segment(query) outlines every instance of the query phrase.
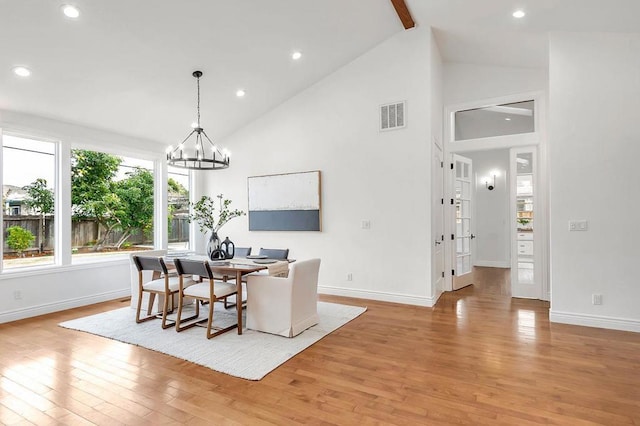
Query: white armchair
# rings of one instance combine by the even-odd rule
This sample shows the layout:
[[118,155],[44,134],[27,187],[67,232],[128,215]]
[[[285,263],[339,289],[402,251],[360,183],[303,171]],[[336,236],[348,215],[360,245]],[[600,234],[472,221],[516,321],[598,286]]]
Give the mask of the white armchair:
[[310,327],[318,323],[317,304],[317,290],[320,259],[312,259],[303,261],[298,261],[290,265],[290,270],[287,278],[273,276],[249,275],[247,283],[247,328],[268,333],[281,335],[287,337],[293,337]]

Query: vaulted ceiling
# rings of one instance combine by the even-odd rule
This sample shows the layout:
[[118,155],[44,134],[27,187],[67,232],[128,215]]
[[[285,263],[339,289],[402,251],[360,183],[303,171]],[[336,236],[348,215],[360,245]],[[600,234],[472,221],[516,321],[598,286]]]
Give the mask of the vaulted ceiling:
[[[151,139],[168,146],[184,136],[195,117],[195,80],[190,74],[198,68],[204,72],[201,82],[202,123],[211,137],[221,139],[329,74],[404,28],[390,0],[251,0],[233,1],[211,0],[185,0],[178,2],[151,0],[69,1],[79,8],[81,15],[76,21],[63,16],[60,9],[65,0],[0,0],[0,109],[23,112]],[[640,0],[405,0],[417,26],[433,26],[444,60],[451,61],[529,67],[546,67],[548,31],[640,31]],[[20,64],[32,69],[32,77],[19,79],[11,70]],[[518,6],[527,12],[526,18],[515,20],[510,15]],[[290,56],[295,50],[302,53],[301,59],[294,61]],[[243,99],[235,96],[238,89],[247,91]]]

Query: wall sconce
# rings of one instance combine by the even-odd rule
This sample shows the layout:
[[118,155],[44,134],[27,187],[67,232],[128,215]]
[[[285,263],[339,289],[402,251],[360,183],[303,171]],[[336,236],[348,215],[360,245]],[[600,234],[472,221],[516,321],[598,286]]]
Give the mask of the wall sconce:
[[484,181],[486,188],[491,192],[494,188],[495,190],[496,180],[496,176],[500,176],[500,172],[496,171],[490,171],[491,177],[487,177],[482,180]]
[[489,178],[485,179],[485,184],[487,189],[491,191],[492,190],[495,188],[495,181],[496,175],[493,175],[491,179],[493,180],[491,182]]

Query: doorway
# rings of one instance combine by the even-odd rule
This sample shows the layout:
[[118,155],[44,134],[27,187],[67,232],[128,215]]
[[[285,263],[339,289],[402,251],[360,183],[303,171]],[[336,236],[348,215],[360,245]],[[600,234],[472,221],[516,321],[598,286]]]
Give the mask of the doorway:
[[510,277],[509,292],[512,297],[542,299],[542,283],[540,277],[540,241],[535,220],[537,211],[537,147],[516,148],[472,151],[452,155],[453,198],[453,208],[450,213],[454,225],[452,239],[453,272],[452,291],[474,283],[476,268],[491,268],[502,269]]
[[[446,267],[451,273],[444,286],[450,291],[461,286],[456,283],[459,270],[473,279],[473,268],[498,268],[510,271],[512,296],[548,300],[548,264],[546,260],[548,239],[546,223],[546,204],[545,155],[546,145],[543,138],[544,120],[544,98],[542,93],[528,93],[447,107],[445,111],[445,158],[451,163],[451,172],[445,176],[448,206],[445,216],[447,232],[451,232],[451,239],[446,238]],[[470,178],[469,215],[463,212],[467,198],[461,194],[456,168],[461,157],[469,159]],[[534,191],[529,200],[524,200],[523,185],[528,181],[534,182],[530,188]],[[526,161],[530,162],[529,177],[520,176],[518,166]],[[464,264],[464,255],[471,259],[469,264]],[[467,271],[470,263],[471,273]],[[532,217],[535,213],[535,225]]]

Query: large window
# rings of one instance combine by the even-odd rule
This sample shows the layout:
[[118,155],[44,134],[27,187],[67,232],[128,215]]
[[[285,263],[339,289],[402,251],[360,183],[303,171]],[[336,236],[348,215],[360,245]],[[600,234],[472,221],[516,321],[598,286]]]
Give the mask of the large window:
[[167,195],[168,203],[168,246],[169,250],[189,250],[189,231],[190,227],[188,219],[189,207],[189,190],[190,186],[189,171],[185,169],[170,167],[168,169]]
[[0,131],[0,173],[2,188],[0,260],[0,272],[26,273],[31,268],[75,264],[83,264],[128,258],[129,253],[157,248],[154,230],[160,215],[168,228],[168,245],[170,250],[189,250],[190,226],[188,221],[190,178],[189,172],[182,169],[168,169],[168,211],[166,216],[160,212],[159,200],[164,198],[154,193],[158,186],[154,179],[164,167],[156,173],[154,161],[160,157],[160,153],[141,158],[78,148],[73,150],[67,141],[52,142],[22,135],[13,134]]
[[13,136],[5,134],[2,139],[2,200],[3,218],[2,222],[3,244],[2,269],[6,270],[24,267],[45,265],[54,263],[55,196],[56,144],[22,137]]
[[74,149],[71,154],[72,247],[72,255],[73,263],[91,262],[129,253],[133,251],[153,249],[154,193],[153,162],[88,150]]

